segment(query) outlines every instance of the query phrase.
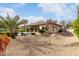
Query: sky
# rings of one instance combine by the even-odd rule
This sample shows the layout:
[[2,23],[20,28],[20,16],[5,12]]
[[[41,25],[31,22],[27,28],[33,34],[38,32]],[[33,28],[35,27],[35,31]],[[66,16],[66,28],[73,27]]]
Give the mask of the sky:
[[7,13],[12,17],[16,16],[14,15],[18,15],[22,18],[20,19],[27,19],[28,21],[28,23],[32,23],[36,22],[40,20],[45,20],[45,21],[49,19],[61,21],[61,20],[70,21],[75,20],[77,17],[77,5],[79,4],[71,3],[0,3],[0,15],[5,17],[7,14]]

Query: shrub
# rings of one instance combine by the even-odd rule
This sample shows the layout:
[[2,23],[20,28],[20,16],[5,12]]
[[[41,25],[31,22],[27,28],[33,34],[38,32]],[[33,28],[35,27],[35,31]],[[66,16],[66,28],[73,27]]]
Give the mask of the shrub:
[[28,32],[24,29],[22,29],[21,32]]
[[72,27],[74,30],[74,32],[77,36],[79,39],[79,17],[77,17],[77,19],[72,22]]
[[40,29],[39,31],[41,34],[42,36],[44,32],[45,34],[45,30],[44,29]]
[[77,36],[79,39],[79,28],[76,28],[74,31],[74,32]]
[[11,33],[7,32],[0,32],[0,36],[1,35],[7,34],[5,35],[10,36]]
[[6,52],[3,50],[6,50],[6,48],[10,42],[10,38],[5,34],[4,35],[0,35],[0,50],[2,48],[4,49],[0,51],[1,52],[3,53],[3,51]]
[[15,38],[15,37],[17,34],[18,33],[14,33],[4,32],[0,32],[0,35],[5,35],[5,34],[10,37]]

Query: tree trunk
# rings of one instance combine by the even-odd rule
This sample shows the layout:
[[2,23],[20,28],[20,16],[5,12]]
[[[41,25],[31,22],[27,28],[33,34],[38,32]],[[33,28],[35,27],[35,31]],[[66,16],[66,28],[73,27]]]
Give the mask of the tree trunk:
[[14,39],[16,37],[15,33],[17,33],[13,30],[10,30],[10,37]]

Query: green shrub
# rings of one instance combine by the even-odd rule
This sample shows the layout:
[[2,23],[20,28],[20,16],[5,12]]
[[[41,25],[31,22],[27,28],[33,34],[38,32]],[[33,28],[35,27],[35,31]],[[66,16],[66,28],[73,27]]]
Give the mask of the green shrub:
[[79,39],[79,17],[77,17],[77,19],[72,22],[72,27],[74,30],[74,32]]
[[17,34],[18,33],[14,33],[4,32],[0,32],[0,35],[4,35],[5,34],[10,37],[15,38],[15,37]]
[[76,28],[74,31],[74,32],[77,36],[79,39],[79,28]]
[[22,29],[21,32],[28,32],[24,29]]
[[43,33],[47,32],[43,29],[41,29],[38,31],[42,34],[40,35],[43,35]]
[[0,32],[0,35],[8,34],[6,35],[10,36],[10,33],[8,32]]
[[16,34],[14,33],[10,33],[10,37],[14,39],[16,36]]

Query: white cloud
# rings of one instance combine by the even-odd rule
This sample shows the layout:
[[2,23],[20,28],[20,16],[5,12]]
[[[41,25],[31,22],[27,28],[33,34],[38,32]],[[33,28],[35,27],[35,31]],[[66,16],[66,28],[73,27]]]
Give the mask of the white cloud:
[[28,23],[34,23],[41,20],[46,20],[46,19],[40,16],[38,17],[34,16],[30,16],[26,18],[28,21]]
[[27,5],[24,3],[17,3],[12,6],[13,8],[23,6]]
[[5,15],[6,17],[8,13],[11,17],[12,17],[16,15],[17,14],[13,9],[9,8],[4,8],[0,7],[0,15],[5,17]]
[[43,12],[48,12],[61,13],[62,11],[61,6],[58,4],[53,4],[49,3],[47,4],[39,4],[38,6],[42,8]]
[[26,5],[26,3],[17,3],[22,6]]
[[44,4],[46,3],[42,4],[42,3],[37,5],[40,7],[41,7],[42,11],[46,13],[51,13],[55,15],[56,17],[54,18],[59,19],[61,18],[62,20],[62,18],[67,19],[74,19],[74,18],[76,15],[77,11],[76,10],[76,6],[79,4],[64,4],[52,3],[54,4],[50,3],[48,3]]

